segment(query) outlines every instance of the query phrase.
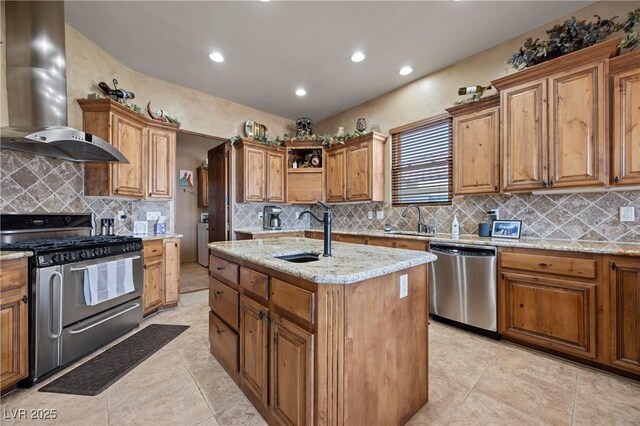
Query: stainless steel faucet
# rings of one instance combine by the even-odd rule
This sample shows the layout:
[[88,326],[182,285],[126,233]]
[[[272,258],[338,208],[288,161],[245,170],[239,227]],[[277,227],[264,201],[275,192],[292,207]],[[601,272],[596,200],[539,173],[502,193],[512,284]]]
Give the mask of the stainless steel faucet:
[[416,208],[418,212],[418,228],[417,232],[420,233],[435,233],[435,229],[431,229],[431,227],[423,222],[422,219],[422,215],[419,206],[415,205],[409,205],[409,206],[405,208],[405,209],[401,215],[401,217],[405,218],[408,212],[411,208]]
[[322,202],[318,201],[318,205],[320,205],[325,208],[323,219],[321,219],[309,210],[302,211],[299,216],[299,219],[302,219],[305,214],[308,214],[318,222],[323,224],[323,229],[324,233],[323,237],[324,243],[324,250],[323,257],[331,257],[331,240],[332,218],[332,211],[330,207]]

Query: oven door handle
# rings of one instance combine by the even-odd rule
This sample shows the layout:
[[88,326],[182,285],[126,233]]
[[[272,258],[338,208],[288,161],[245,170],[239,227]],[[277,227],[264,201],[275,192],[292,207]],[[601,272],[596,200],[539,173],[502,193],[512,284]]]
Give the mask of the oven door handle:
[[101,324],[117,317],[130,311],[139,307],[140,305],[141,304],[137,303],[136,304],[120,312],[114,314],[110,316],[99,321],[77,330],[72,330],[71,329],[70,334],[78,334],[86,331],[92,328]]
[[[51,316],[50,317],[50,321],[48,333],[50,338],[54,339],[58,339],[62,335],[63,329],[62,325],[63,299],[63,276],[59,271],[54,271],[50,278],[50,288],[52,291],[55,276],[59,277],[59,288],[58,293],[59,297],[58,314],[58,324],[57,331],[55,334],[52,329],[52,325]],[[51,307],[50,312],[53,313],[53,293],[50,296],[50,303]]]
[[[78,268],[70,268],[69,271],[72,272],[76,272],[83,271],[87,270],[87,267],[82,267]],[[131,260],[135,260],[140,259],[140,256],[135,256],[130,258]]]

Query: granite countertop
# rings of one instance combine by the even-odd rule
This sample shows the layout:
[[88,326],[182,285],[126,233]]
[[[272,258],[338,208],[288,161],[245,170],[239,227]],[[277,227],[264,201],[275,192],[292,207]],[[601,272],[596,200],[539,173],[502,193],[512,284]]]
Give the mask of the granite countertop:
[[140,238],[144,241],[153,240],[163,239],[174,238],[183,238],[183,234],[172,234],[156,235],[152,235],[146,234],[148,235],[127,235],[133,237]]
[[[436,260],[436,256],[427,252],[334,242],[332,244],[332,257],[322,257],[323,241],[305,238],[291,238],[287,238],[216,242],[210,243],[208,246],[212,252],[224,254],[319,284],[349,284],[383,275]],[[302,253],[320,253],[319,261],[305,263],[294,263],[275,258],[277,256]]]
[[298,232],[311,231],[311,229],[304,228],[300,229],[291,229],[271,230],[267,230],[259,228],[245,228],[243,229],[234,229],[234,233],[252,234],[250,235],[261,234],[268,234],[289,233]]
[[[469,234],[462,234],[458,239],[453,239],[451,234],[440,233],[433,236],[427,236],[414,233],[391,233],[380,230],[333,230],[333,234],[342,234],[405,239],[410,239],[426,241],[486,245],[502,247],[526,248],[576,252],[636,256],[640,256],[640,243],[630,243],[587,241],[558,240],[552,239],[524,238],[516,240],[501,238],[481,237]],[[263,233],[258,229],[241,231],[247,233]],[[322,229],[306,229],[309,231],[322,232]],[[269,231],[273,233],[290,231],[285,230],[281,231]]]
[[0,261],[5,261],[23,258],[33,256],[33,252],[29,251],[0,251]]

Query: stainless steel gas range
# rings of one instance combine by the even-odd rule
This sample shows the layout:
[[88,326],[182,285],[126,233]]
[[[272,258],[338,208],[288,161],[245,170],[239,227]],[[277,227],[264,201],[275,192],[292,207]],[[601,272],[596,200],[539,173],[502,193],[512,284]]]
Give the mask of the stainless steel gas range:
[[[30,376],[20,384],[29,386],[43,379],[57,370],[138,326],[142,318],[143,269],[142,248],[142,239],[126,236],[93,236],[93,216],[89,214],[1,214],[0,219],[0,250],[31,250],[35,255],[29,258],[29,320]],[[131,259],[134,290],[103,302],[92,305],[85,303],[84,273],[90,265],[97,265],[119,259]]]

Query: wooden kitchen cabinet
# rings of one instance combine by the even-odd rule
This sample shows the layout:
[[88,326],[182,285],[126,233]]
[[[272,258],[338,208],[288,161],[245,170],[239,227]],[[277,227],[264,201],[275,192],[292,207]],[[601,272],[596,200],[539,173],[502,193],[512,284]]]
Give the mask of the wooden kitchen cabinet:
[[640,185],[640,124],[640,74],[640,50],[610,59],[610,72],[612,76],[612,89],[611,98],[612,102],[611,147],[611,183],[616,186],[633,185]]
[[236,198],[237,202],[284,202],[284,196],[286,192],[285,183],[286,157],[281,148],[268,146],[248,139],[244,139],[234,145],[236,149],[236,171],[237,181]]
[[126,157],[129,163],[85,163],[84,168],[85,177],[84,188],[85,195],[94,196],[118,196],[145,199],[171,199],[173,195],[173,180],[175,156],[175,137],[177,126],[148,119],[109,99],[86,100],[86,99],[77,100],[83,111],[83,129],[87,132],[95,135],[110,143]]
[[[334,145],[327,153],[327,161],[329,165],[327,172],[326,182],[328,195],[328,201],[335,202],[346,201],[350,202],[361,201],[384,201],[384,146],[387,136],[375,132],[371,132],[358,137],[350,139],[343,145]],[[334,158],[329,160],[330,155]]]
[[269,312],[267,308],[243,295],[240,300],[240,374],[243,384],[260,400],[267,405],[268,377],[268,325],[267,318]]
[[[323,149],[315,144],[311,141],[286,141],[287,157],[286,161],[287,167],[287,178],[286,187],[287,195],[286,199],[287,203],[309,205],[325,200],[325,171],[326,157]],[[321,163],[308,167],[301,167],[300,165],[306,163],[310,155],[317,155]],[[298,163],[298,168],[291,167],[294,161]]]
[[313,423],[312,413],[313,391],[313,334],[276,314],[272,314],[270,359],[271,394],[271,407],[274,414],[282,424],[291,425],[309,425]]
[[164,292],[163,303],[165,307],[173,306],[177,306],[179,300],[180,284],[180,241],[177,237],[163,240],[164,286]]
[[144,270],[144,283],[143,306],[143,312],[145,316],[155,312],[163,303],[164,298],[163,279],[163,274],[164,272],[162,256],[148,259],[146,258],[143,266]]
[[495,95],[471,104],[462,105],[446,109],[453,118],[453,195],[499,193],[500,177],[500,99],[499,95]]
[[198,208],[204,208],[208,207],[208,168],[198,167],[197,170],[197,181],[198,183],[197,198]]
[[0,374],[1,392],[11,388],[20,380],[28,376],[28,305],[27,258],[4,261],[0,267]]
[[609,280],[609,301],[608,310],[610,314],[609,343],[609,362],[619,368],[640,374],[640,257],[633,257],[611,256],[605,258],[605,267],[608,272]]
[[606,186],[607,180],[607,139],[605,131],[607,127],[607,74],[609,59],[617,53],[620,39],[616,38],[521,71],[513,73],[492,82],[501,95],[502,159],[502,189],[509,192],[528,191],[549,188],[588,187]]

